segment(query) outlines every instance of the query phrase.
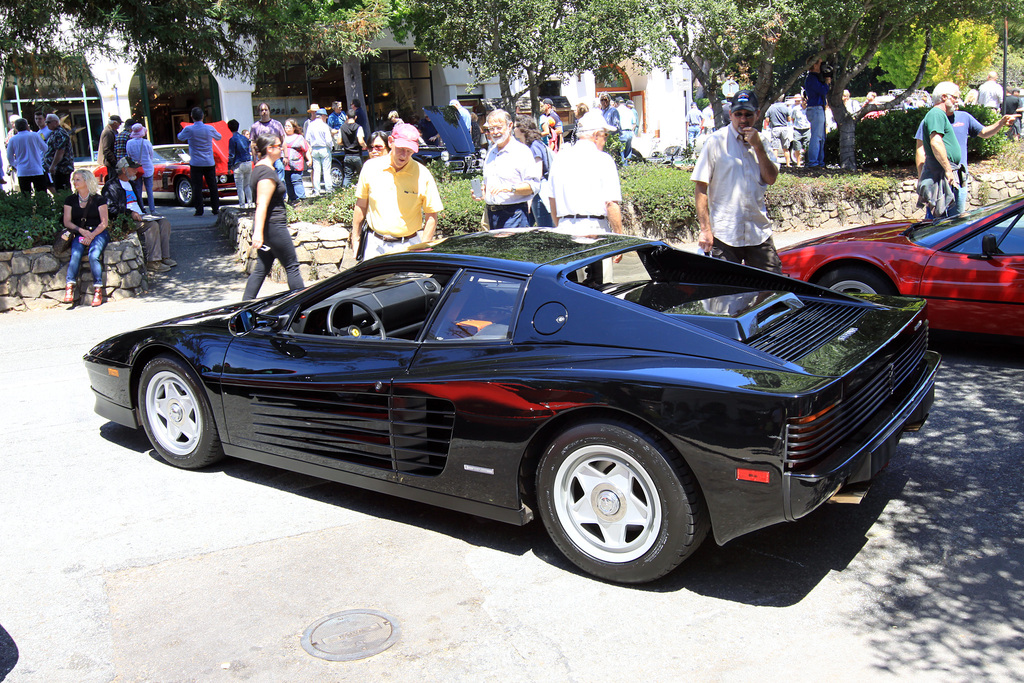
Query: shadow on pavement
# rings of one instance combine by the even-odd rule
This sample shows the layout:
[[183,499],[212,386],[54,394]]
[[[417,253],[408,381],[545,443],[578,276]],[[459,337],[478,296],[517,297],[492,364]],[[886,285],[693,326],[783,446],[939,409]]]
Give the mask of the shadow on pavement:
[[887,520],[900,553],[876,558],[885,562],[871,592],[873,604],[859,627],[867,632],[888,672],[915,671],[962,680],[1020,680],[1021,653],[1024,648],[1024,544],[1019,533],[1024,523],[1024,482],[1020,475],[1024,444],[1021,425],[1024,420],[1024,360],[1017,345],[975,341],[968,347],[945,337],[933,340],[933,347],[945,355],[946,364],[939,374],[936,405],[920,436],[913,457],[903,465],[910,480],[900,495],[902,512]]

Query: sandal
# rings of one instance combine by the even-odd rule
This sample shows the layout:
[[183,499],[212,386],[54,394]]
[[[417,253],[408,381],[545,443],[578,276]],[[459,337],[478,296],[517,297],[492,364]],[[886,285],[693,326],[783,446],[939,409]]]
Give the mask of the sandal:
[[100,306],[103,302],[103,291],[102,287],[98,286],[94,289],[94,294],[91,305],[94,307]]
[[65,291],[63,299],[63,303],[74,303],[74,296],[75,282],[68,282],[66,285]]

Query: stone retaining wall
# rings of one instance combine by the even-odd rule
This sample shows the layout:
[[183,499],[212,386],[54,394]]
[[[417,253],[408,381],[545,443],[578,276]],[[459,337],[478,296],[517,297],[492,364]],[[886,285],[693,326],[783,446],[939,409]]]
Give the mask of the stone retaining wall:
[[[349,229],[340,223],[326,226],[303,222],[296,222],[289,227],[300,265],[300,272],[305,283],[330,277],[341,271],[341,264],[349,245]],[[243,212],[229,207],[220,213],[218,225],[235,249],[235,258],[246,274],[251,273],[256,260],[251,240],[252,230],[252,212]],[[268,277],[275,282],[282,283],[288,281],[280,263],[276,261]]]
[[[62,303],[71,251],[56,257],[50,245],[12,252],[0,252],[0,312],[11,310],[31,310],[54,307]],[[148,290],[148,280],[142,246],[136,234],[124,240],[110,243],[103,250],[105,298],[116,300],[138,296]],[[93,281],[86,251],[83,256],[79,272],[77,292],[80,304],[90,304],[93,292]]]

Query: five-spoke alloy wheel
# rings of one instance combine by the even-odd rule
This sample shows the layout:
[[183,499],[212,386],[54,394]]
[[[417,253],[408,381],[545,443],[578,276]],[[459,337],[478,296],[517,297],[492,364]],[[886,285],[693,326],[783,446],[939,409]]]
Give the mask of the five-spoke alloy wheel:
[[146,364],[139,382],[138,399],[141,420],[152,444],[163,459],[173,465],[187,469],[195,469],[207,466],[223,457],[211,409],[201,386],[191,369],[178,359],[168,356],[159,356]]
[[708,530],[708,515],[699,490],[686,464],[665,442],[641,429],[625,422],[601,421],[576,424],[558,436],[543,455],[537,472],[537,494],[541,517],[553,540],[566,557],[586,572],[610,580],[629,583],[650,581],[671,571],[698,547]]

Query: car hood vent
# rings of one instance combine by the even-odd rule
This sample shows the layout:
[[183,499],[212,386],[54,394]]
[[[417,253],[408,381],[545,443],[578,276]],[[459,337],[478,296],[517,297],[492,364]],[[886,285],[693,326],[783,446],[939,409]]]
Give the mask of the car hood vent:
[[750,346],[787,361],[795,361],[818,349],[855,325],[864,313],[864,308],[841,303],[823,302],[808,302],[797,312],[749,342]]

